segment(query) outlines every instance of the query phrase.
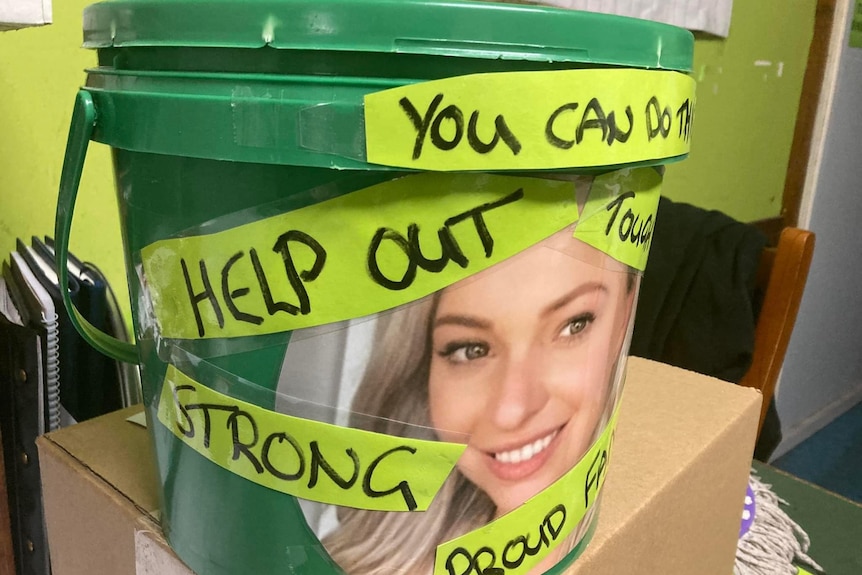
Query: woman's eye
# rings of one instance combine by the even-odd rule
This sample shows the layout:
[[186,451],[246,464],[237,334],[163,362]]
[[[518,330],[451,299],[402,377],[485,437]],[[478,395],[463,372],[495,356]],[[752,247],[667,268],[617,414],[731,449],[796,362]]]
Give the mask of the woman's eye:
[[575,317],[569,320],[564,326],[559,335],[562,337],[572,337],[584,331],[595,318],[593,314],[587,313]]
[[488,355],[488,347],[485,343],[471,342],[467,343],[453,342],[438,353],[452,363],[466,363],[484,357]]

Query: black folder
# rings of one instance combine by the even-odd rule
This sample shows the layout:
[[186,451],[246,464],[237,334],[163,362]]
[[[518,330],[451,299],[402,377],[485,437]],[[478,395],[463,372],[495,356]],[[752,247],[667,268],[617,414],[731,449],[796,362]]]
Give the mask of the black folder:
[[41,497],[41,477],[35,440],[40,434],[59,427],[59,375],[57,315],[53,302],[19,254],[13,253],[9,264],[4,265],[2,283],[0,287],[0,377],[0,431],[2,435],[13,546],[18,575],[47,575],[51,572]]
[[[42,250],[43,243],[31,248],[19,240],[16,247],[33,271],[36,277],[50,295],[58,312],[60,351],[60,402],[63,408],[64,424],[84,421],[124,407],[117,363],[94,349],[77,334],[69,316],[64,309],[52,255]],[[85,318],[98,329],[106,330],[109,326],[105,281],[86,281],[70,274],[69,287],[72,300]]]

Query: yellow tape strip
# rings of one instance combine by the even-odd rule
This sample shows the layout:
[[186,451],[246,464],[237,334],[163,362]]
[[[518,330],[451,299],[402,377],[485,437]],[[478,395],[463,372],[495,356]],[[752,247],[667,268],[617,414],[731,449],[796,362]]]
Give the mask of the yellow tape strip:
[[[148,297],[162,337],[181,339],[227,338],[276,333],[367,316],[416,300],[498,263],[577,221],[579,213],[573,181],[480,174],[427,173],[407,176],[307,207],[213,234],[162,240],[145,247],[141,254]],[[601,175],[595,179],[574,236],[641,271],[646,263],[661,178],[653,168],[636,168]]]
[[434,575],[467,575],[473,573],[496,573],[508,575],[526,575],[566,539],[594,504],[604,482],[606,468],[611,452],[619,407],[600,437],[577,464],[564,476],[513,511],[482,527],[437,547],[435,558]]
[[574,184],[568,181],[475,174],[418,174],[383,183],[308,207],[213,234],[158,241],[141,250],[147,291],[163,337],[183,339],[236,337],[281,332],[365,316],[419,299],[514,255],[577,220]]
[[193,380],[171,365],[167,371],[160,399],[158,418],[176,437],[212,462],[241,477],[274,490],[314,501],[357,508],[386,511],[425,511],[466,447],[462,444],[408,439],[318,422],[276,413],[219,393]]
[[584,69],[576,70],[476,74],[419,83],[370,94],[364,97],[367,157],[369,163],[436,171],[537,169],[608,166],[668,158],[688,154],[695,101],[696,80],[679,72],[631,69]]
[[575,230],[574,236],[588,244],[606,253],[615,259],[641,271],[646,267],[660,195],[661,177],[654,169],[629,170],[625,169],[599,176],[594,179],[584,213]]

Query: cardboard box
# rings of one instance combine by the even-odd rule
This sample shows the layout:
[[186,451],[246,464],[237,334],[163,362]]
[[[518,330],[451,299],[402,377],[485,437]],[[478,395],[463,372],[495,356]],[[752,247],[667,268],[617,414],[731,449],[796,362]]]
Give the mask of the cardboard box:
[[158,502],[157,480],[152,450],[147,430],[125,420],[131,415],[141,411],[140,407],[123,410],[46,435],[38,439],[45,511],[53,574],[58,575],[82,574],[103,575],[135,574],[135,532],[146,520],[156,525]]
[[[748,479],[761,402],[758,392],[658,363],[632,358],[596,531],[590,544],[566,575],[660,574],[665,575],[728,575],[732,572],[745,489]],[[147,430],[126,420],[136,409],[131,408],[44,436],[39,441],[46,519],[54,575],[188,575],[192,573],[171,553],[159,529],[157,484]]]

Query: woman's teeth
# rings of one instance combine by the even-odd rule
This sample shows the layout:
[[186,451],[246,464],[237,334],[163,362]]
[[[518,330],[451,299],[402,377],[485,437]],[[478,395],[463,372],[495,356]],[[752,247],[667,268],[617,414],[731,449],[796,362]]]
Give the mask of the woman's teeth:
[[536,455],[543,451],[551,442],[557,433],[557,429],[543,438],[517,449],[508,451],[495,453],[494,456],[497,461],[504,463],[510,463],[515,464],[530,460]]

